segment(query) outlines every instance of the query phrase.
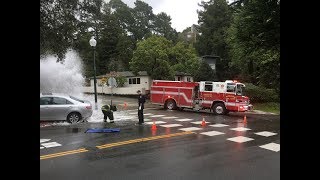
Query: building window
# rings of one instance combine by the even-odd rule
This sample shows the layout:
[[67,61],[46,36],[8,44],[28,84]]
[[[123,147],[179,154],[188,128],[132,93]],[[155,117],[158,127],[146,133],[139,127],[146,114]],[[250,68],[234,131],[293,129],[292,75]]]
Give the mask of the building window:
[[140,84],[140,78],[129,78],[129,84]]
[[191,79],[192,78],[188,77],[187,78],[187,82],[191,82],[190,78]]
[[177,77],[177,80],[180,81],[181,81],[181,77]]

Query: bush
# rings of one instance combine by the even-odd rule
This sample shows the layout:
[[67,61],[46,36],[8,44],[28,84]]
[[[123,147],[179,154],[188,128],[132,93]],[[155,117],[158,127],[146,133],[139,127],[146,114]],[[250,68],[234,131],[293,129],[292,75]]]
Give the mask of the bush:
[[127,82],[127,78],[122,76],[117,76],[119,77],[115,77],[115,78],[117,82],[118,87],[123,87],[126,82]]
[[247,96],[250,98],[250,102],[256,103],[273,102],[279,102],[280,100],[279,96],[278,95],[274,89],[267,89],[263,87],[256,86],[250,83],[248,83],[244,85],[246,85],[245,94]]

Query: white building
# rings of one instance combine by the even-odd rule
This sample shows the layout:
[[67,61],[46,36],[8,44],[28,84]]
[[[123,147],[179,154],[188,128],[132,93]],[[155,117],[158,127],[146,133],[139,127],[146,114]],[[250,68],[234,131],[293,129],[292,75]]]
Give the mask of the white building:
[[[128,71],[123,71],[125,72],[117,72],[118,75],[126,78],[127,80],[123,87],[119,87],[113,88],[109,87],[106,85],[102,86],[101,79],[105,77],[106,79],[108,75],[101,75],[96,77],[97,81],[97,93],[102,94],[110,94],[112,93],[116,95],[136,95],[138,90],[141,90],[143,94],[148,94],[150,91],[152,83],[152,78],[148,75],[146,71],[142,71],[138,72],[138,75],[134,75],[132,72]],[[181,72],[176,72],[175,77],[175,81],[178,81],[193,82],[193,77],[189,74]],[[90,86],[84,87],[83,88],[83,92],[88,93],[94,93],[94,78],[92,77],[88,79],[90,79]]]
[[175,81],[181,81],[188,82],[192,82],[194,81],[192,76],[189,74],[181,72],[176,72],[175,75]]
[[[113,94],[124,95],[135,95],[138,90],[142,90],[142,93],[147,94],[149,93],[152,82],[152,80],[150,76],[148,76],[146,71],[142,71],[138,72],[138,75],[134,75],[132,72],[128,71],[123,71],[125,72],[117,72],[117,74],[126,78],[127,80],[123,87],[120,87],[112,88],[112,92]],[[104,77],[108,77],[105,75],[101,75],[96,77],[97,81],[97,93],[107,94],[111,94],[111,87],[106,86],[102,86],[101,79]],[[90,86],[88,87],[84,87],[84,92],[93,93],[94,91],[94,79],[92,76],[90,79]]]

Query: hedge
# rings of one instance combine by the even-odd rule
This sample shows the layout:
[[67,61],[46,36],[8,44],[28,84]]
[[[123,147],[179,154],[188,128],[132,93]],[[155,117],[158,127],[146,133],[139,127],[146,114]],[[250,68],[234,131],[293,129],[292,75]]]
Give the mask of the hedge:
[[256,86],[250,83],[246,83],[245,94],[247,96],[250,98],[250,102],[256,103],[273,102],[279,102],[280,100],[279,96],[278,95],[274,89],[267,89],[263,87]]

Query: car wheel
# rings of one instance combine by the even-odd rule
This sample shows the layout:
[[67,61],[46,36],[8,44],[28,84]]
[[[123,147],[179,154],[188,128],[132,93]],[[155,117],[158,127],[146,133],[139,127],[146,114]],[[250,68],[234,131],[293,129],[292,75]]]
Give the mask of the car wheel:
[[76,112],[74,112],[70,113],[67,117],[67,121],[72,124],[77,123],[80,121],[81,117],[81,115],[80,114]]
[[213,109],[214,114],[221,115],[227,114],[226,113],[227,111],[223,103],[218,103],[214,105],[212,109]]
[[176,104],[174,100],[168,100],[166,103],[165,108],[171,110],[176,109]]

